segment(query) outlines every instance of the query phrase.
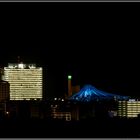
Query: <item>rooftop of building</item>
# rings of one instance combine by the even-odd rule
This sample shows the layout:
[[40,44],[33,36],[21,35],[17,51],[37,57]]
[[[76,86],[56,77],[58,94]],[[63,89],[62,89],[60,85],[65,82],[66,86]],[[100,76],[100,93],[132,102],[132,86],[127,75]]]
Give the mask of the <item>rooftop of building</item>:
[[41,67],[37,67],[36,64],[30,63],[31,64],[27,63],[29,64],[25,63],[27,64],[20,62],[22,63],[8,63],[8,67],[3,68],[5,69],[9,68],[7,69],[34,69],[39,68]]

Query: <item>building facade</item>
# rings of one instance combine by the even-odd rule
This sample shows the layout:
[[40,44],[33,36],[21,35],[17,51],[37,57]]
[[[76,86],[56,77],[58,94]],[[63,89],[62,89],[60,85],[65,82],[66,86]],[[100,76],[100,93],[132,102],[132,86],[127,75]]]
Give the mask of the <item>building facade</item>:
[[128,101],[119,101],[118,106],[118,113],[117,113],[119,117],[124,117],[131,118],[138,117],[138,116],[140,113],[140,101],[134,100],[136,99],[132,99]]
[[17,64],[10,63],[12,64],[8,64],[8,67],[4,67],[4,76],[5,80],[9,82],[10,86],[10,100],[41,100],[43,96],[43,89],[42,91],[43,82],[42,75],[43,71],[42,67],[36,67],[36,65],[34,64],[25,64],[21,63]]
[[56,105],[52,106],[54,105],[51,105],[52,113],[51,115],[53,119],[62,119],[60,120],[64,119],[66,121],[71,121],[71,112],[62,112],[58,111],[58,106]]

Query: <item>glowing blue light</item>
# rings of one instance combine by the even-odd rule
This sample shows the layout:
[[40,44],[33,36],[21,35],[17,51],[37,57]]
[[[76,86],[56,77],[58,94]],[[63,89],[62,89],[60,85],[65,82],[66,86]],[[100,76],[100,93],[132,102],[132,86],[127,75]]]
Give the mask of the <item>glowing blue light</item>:
[[83,102],[89,102],[95,100],[93,101],[97,100],[95,101],[100,100],[109,100],[114,99],[114,97],[119,100],[126,100],[130,98],[127,96],[123,96],[109,93],[99,90],[94,87],[90,85],[87,85],[85,86],[76,94],[70,97],[69,99],[72,100]]

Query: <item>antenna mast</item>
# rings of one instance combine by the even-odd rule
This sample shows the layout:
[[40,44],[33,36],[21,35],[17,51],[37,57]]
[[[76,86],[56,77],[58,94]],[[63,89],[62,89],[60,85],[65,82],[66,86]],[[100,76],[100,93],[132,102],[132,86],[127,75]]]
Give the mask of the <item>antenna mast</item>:
[[17,59],[18,63],[20,63],[20,56],[18,56]]

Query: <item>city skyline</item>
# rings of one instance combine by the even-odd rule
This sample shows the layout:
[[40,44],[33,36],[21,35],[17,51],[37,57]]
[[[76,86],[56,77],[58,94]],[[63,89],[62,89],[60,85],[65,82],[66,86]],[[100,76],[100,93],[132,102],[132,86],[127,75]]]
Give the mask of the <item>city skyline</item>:
[[[7,65],[8,62],[17,62],[17,56],[21,56],[23,62],[36,63],[46,69],[50,83],[49,83],[50,93],[53,92],[54,94],[58,91],[63,95],[67,90],[65,89],[67,85],[67,75],[72,74],[73,78],[72,81],[74,85],[80,84],[82,86],[86,84],[92,84],[94,86],[105,91],[125,95],[139,96],[140,94],[139,84],[140,74],[139,74],[140,68],[139,68],[139,40],[136,34],[137,30],[132,27],[136,27],[134,23],[138,23],[136,18],[132,24],[130,24],[130,20],[133,21],[134,18],[133,16],[138,12],[135,12],[134,14],[124,14],[124,6],[117,4],[101,4],[98,3],[91,4],[80,4],[77,11],[77,6],[74,6],[71,5],[69,7],[68,4],[56,5],[53,7],[55,11],[59,6],[62,7],[57,10],[57,12],[53,12],[46,17],[46,13],[49,13],[51,10],[52,4],[44,5],[41,9],[41,5],[38,6],[40,7],[40,15],[36,12],[32,15],[27,13],[31,13],[31,9],[27,6],[26,12],[23,12],[25,8],[19,4],[19,6],[15,6],[15,11],[9,13],[13,13],[10,19],[15,22],[11,25],[13,28],[3,28],[3,35],[0,48],[1,55],[0,55],[0,65]],[[125,8],[127,12],[131,7],[128,3]],[[32,7],[34,12],[37,9],[37,4]],[[21,15],[19,16],[16,14],[18,10]],[[34,26],[28,26],[27,22]],[[74,8],[71,10],[71,6]],[[138,8],[134,9],[134,12]],[[58,87],[54,89],[54,87]],[[83,11],[86,8],[86,10]]]
[[[63,52],[57,51],[59,54],[54,55],[58,58],[55,60],[50,60],[51,56],[53,53],[50,51],[48,51],[47,54],[51,54],[45,57],[49,59],[44,59],[45,55],[40,56],[42,55],[38,54],[37,56],[37,51],[33,51],[32,54],[34,54],[30,56],[22,55],[27,51],[22,51],[21,59],[24,63],[28,62],[29,63],[34,62],[38,65],[42,65],[43,68],[44,66],[45,75],[44,79],[46,79],[46,83],[48,83],[50,89],[46,89],[46,94],[55,96],[56,95],[60,96],[65,95],[63,94],[67,92],[67,75],[72,75],[72,84],[75,85],[80,85],[81,87],[87,84],[90,84],[102,90],[116,94],[128,95],[135,96],[139,96],[139,92],[138,83],[134,80],[140,77],[135,77],[137,76],[139,68],[134,64],[128,62],[124,63],[124,59],[121,59],[121,53],[117,54],[119,55],[119,59],[112,55],[113,56],[109,58],[109,56],[103,59],[102,58],[106,55],[102,55],[102,57],[97,59],[98,53],[94,55],[91,52],[92,49],[88,48],[88,52],[87,54],[84,50],[79,53],[79,55],[77,50],[74,51],[76,52],[72,55],[72,58],[69,58],[69,56],[65,57],[65,61],[59,61],[63,59],[58,57],[58,56],[63,54]],[[5,60],[4,65],[8,65],[8,63],[13,62],[17,62],[17,55],[14,56],[10,55]],[[85,54],[85,57],[77,58],[79,60],[74,60],[75,56],[80,57],[81,54]],[[130,65],[132,68],[132,65],[136,67],[138,68],[136,69],[130,70]],[[42,49],[41,53],[43,53],[46,48],[40,48]],[[14,52],[21,54],[19,51],[12,52],[16,53]],[[72,51],[71,51],[67,53],[70,55]],[[125,59],[129,59],[128,55]],[[97,53],[97,47],[96,49],[95,47],[96,51]],[[56,88],[54,90],[54,87],[58,87]],[[106,52],[105,50],[104,53]],[[105,53],[108,54],[110,53]]]

